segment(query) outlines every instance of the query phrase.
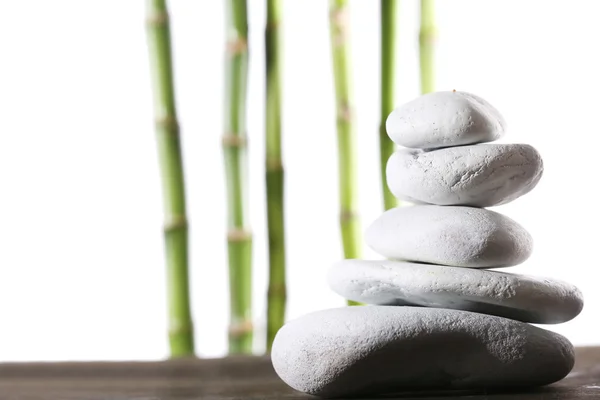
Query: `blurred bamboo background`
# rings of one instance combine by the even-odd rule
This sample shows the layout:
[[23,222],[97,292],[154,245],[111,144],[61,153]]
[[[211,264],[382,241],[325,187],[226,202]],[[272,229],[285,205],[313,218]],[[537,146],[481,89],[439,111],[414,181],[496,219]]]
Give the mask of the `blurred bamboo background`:
[[[0,253],[0,295],[5,323],[0,350],[4,361],[118,360],[122,359],[155,360],[170,355],[169,331],[184,327],[180,304],[188,306],[195,327],[188,336],[198,357],[220,357],[227,354],[230,311],[227,229],[228,210],[222,137],[225,132],[225,1],[168,0],[173,100],[179,134],[173,141],[173,125],[160,125],[162,110],[153,89],[164,62],[149,64],[155,31],[164,18],[147,18],[147,2],[100,1],[0,2],[0,26],[6,50],[0,80],[4,135],[0,150],[4,189],[0,236],[5,245]],[[463,0],[459,2],[435,2],[434,90],[461,90],[479,94],[497,107],[510,123],[505,141],[530,143],[541,151],[548,172],[532,195],[501,209],[528,228],[537,241],[532,260],[512,272],[554,277],[575,283],[585,292],[586,306],[579,321],[551,328],[579,345],[599,343],[594,333],[594,308],[600,304],[589,271],[563,265],[585,265],[593,256],[593,236],[560,234],[546,228],[549,214],[539,205],[566,192],[593,199],[594,142],[565,153],[565,142],[548,139],[564,132],[583,131],[594,125],[596,77],[600,59],[589,51],[600,31],[593,17],[600,12],[600,3],[588,0],[573,8],[566,1],[546,2],[535,0],[520,2]],[[329,0],[282,0],[279,26],[281,97],[281,156],[285,169],[286,321],[320,309],[343,306],[345,301],[328,288],[327,267],[343,258],[340,242],[336,113],[329,24]],[[249,64],[246,114],[248,214],[246,220],[252,231],[252,290],[253,354],[267,351],[269,256],[266,197],[266,0],[247,0]],[[357,148],[359,213],[363,229],[379,216],[383,209],[379,129],[386,115],[380,108],[382,42],[382,1],[348,0],[355,134]],[[393,106],[403,104],[421,94],[420,49],[421,0],[397,0]],[[170,234],[177,220],[166,197],[175,180],[163,172],[163,145],[175,143],[179,142],[184,190],[189,286],[187,297],[176,273],[185,260],[172,254],[184,230]],[[596,223],[593,204],[552,212],[553,224],[566,232],[585,230],[581,222]],[[382,258],[364,243],[361,256],[369,260]],[[542,9],[546,18],[536,18]]]
[[282,22],[281,13],[281,0],[267,0],[267,18],[265,30],[266,76],[266,158],[265,162],[266,180],[267,220],[269,263],[269,277],[267,303],[267,338],[266,348],[269,352],[278,329],[284,324],[287,292],[286,287],[286,262],[285,239],[284,206],[284,170],[282,156],[281,117],[281,98],[282,86],[281,71],[282,65],[281,26]]
[[[356,183],[358,164],[354,123],[352,89],[350,65],[350,40],[348,32],[349,16],[349,9],[348,0],[330,0],[330,34],[332,53],[333,72],[335,88],[337,133],[339,188],[339,196],[340,210],[339,215],[342,246],[344,258],[350,259],[361,258],[361,233],[358,211],[358,188]],[[348,305],[357,305],[352,301],[348,301]]]
[[[223,153],[226,176],[230,309],[229,354],[251,354],[253,350],[253,317],[251,313],[252,283],[252,235],[249,224],[246,112],[249,56],[248,39],[248,12],[246,0],[226,0],[226,21],[224,131],[222,137]],[[168,11],[166,0],[147,0],[147,14],[149,58],[153,79],[157,141],[159,151],[164,195],[165,234],[170,330],[171,357],[194,355],[193,328],[190,309],[188,273],[188,249],[184,178],[174,91]],[[278,329],[285,323],[286,298],[286,259],[284,211],[284,174],[282,144],[283,140],[281,107],[282,95],[282,50],[284,46],[281,30],[282,23],[281,0],[265,0],[267,12],[265,30],[265,96],[266,108],[265,151],[267,230],[269,283],[267,296],[266,347],[268,353]],[[348,26],[350,22],[348,0],[329,0],[329,15],[331,55],[336,109],[340,233],[344,258],[359,258],[361,254],[362,233],[360,229],[357,178],[359,165],[353,104]],[[385,133],[385,120],[395,105],[395,83],[398,66],[396,61],[398,0],[380,0],[380,87],[381,95],[379,136],[382,189],[385,210],[397,206],[397,202],[385,185],[385,163],[394,150],[394,145]],[[434,91],[434,50],[435,32],[433,0],[421,0],[421,23],[419,45],[422,93]],[[256,137],[258,132],[251,132],[249,136]]]
[[434,14],[434,0],[421,0],[421,21],[419,37],[419,47],[421,79],[421,92],[424,94],[434,91],[435,84],[434,65],[434,48],[436,37],[436,32]]
[[167,267],[167,291],[169,307],[169,338],[171,355],[175,357],[188,355],[194,353],[193,327],[190,308],[188,269],[188,239],[183,166],[175,101],[171,52],[169,17],[166,0],[147,0],[147,22],[148,44],[153,81],[156,137],[158,149],[163,189],[165,250]]
[[394,108],[396,64],[396,28],[398,0],[381,0],[380,5],[380,97],[380,109],[381,111],[379,131],[380,151],[380,171],[381,177],[384,208],[386,210],[397,206],[397,200],[390,191],[387,186],[385,178],[385,174],[387,161],[395,149],[395,145],[388,136],[386,130],[386,120],[388,116]]
[[226,4],[227,22],[227,39],[225,55],[226,59],[225,87],[226,92],[225,109],[225,131],[223,135],[223,146],[227,186],[228,218],[228,231],[227,235],[228,247],[230,294],[230,303],[229,352],[233,354],[246,354],[252,352],[253,329],[251,312],[252,270],[252,237],[248,223],[248,214],[249,210],[247,186],[246,131],[246,106],[248,63],[248,29],[246,0],[227,0]]

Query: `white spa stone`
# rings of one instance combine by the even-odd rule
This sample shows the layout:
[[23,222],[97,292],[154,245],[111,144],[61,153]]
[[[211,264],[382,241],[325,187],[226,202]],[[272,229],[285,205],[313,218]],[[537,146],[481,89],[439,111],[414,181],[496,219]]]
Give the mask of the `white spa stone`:
[[574,364],[574,350],[572,344],[559,334],[513,320],[462,311],[415,307],[363,306],[324,310],[307,315],[286,324],[276,335],[271,356],[274,368],[283,381],[296,390],[324,397],[365,396],[413,389],[521,387],[543,385],[559,380],[568,374]]
[[561,281],[539,277],[505,273],[493,271],[393,261],[344,260],[331,267],[328,274],[328,283],[332,290],[347,299],[369,304],[388,305],[413,305],[462,310],[500,316],[525,322],[545,324],[561,323],[575,318],[583,308],[583,295],[575,286]]
[[479,208],[455,206],[418,205],[410,207],[401,207],[388,210],[370,225],[366,231],[366,242],[375,251],[384,257],[393,259],[472,268],[508,267],[522,263],[530,256],[533,246],[533,240],[529,233],[515,221],[497,212]]
[[386,123],[386,129],[389,136],[396,144],[411,148],[438,148],[493,141],[501,137],[504,133],[506,124],[502,116],[491,104],[479,97],[469,93],[454,91],[443,91],[423,95],[395,109],[388,117]]
[[527,193],[536,186],[543,173],[543,163],[539,154],[532,146],[524,144],[481,144],[447,148],[429,151],[406,149],[397,151],[389,158],[386,169],[386,177],[389,189],[397,198],[418,204],[455,205],[463,205],[481,207],[489,207],[507,203]]

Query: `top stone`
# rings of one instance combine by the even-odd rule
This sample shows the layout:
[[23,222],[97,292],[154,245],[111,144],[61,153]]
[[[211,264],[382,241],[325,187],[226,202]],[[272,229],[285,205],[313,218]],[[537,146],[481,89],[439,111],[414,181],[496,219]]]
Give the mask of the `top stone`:
[[443,91],[423,95],[395,109],[388,117],[386,123],[386,129],[389,136],[396,144],[410,148],[431,149],[494,141],[500,138],[505,132],[506,123],[500,114],[493,106],[483,99],[470,93],[454,91]]

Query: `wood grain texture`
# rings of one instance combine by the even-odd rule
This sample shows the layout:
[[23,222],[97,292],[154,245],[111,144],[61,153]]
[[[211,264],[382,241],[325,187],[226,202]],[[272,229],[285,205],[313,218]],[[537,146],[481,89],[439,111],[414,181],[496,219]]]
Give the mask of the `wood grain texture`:
[[[108,399],[131,400],[181,400],[204,399],[224,400],[243,399],[287,400],[316,399],[311,396],[301,394],[287,387],[275,374],[267,357],[230,357],[223,359],[183,359],[161,362],[126,362],[122,363],[102,362],[78,363],[24,363],[0,364],[0,400],[14,399],[25,400],[49,399],[60,400],[95,400]],[[558,400],[600,399],[600,347],[577,348],[577,361],[573,372],[562,381],[551,386],[512,393],[508,392],[481,391],[473,392],[462,391],[412,392],[383,397],[387,399],[406,399],[433,400],[454,399],[485,400]]]

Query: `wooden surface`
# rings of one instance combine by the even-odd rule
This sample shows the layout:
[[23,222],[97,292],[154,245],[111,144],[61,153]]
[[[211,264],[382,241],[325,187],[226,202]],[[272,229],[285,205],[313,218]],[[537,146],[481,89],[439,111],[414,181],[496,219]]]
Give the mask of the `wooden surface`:
[[[297,400],[316,398],[301,394],[289,388],[277,378],[267,358],[228,358],[208,360],[183,360],[147,363],[60,363],[0,364],[0,400],[30,400],[34,399],[73,400],[129,400],[254,399],[274,400],[279,399]],[[534,400],[600,399],[600,348],[578,348],[576,366],[571,374],[559,383],[546,387],[519,393],[475,392],[454,392],[406,393],[383,398],[431,400],[436,399],[495,400]]]

